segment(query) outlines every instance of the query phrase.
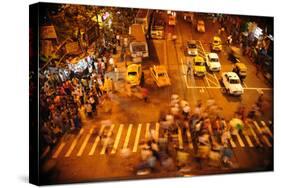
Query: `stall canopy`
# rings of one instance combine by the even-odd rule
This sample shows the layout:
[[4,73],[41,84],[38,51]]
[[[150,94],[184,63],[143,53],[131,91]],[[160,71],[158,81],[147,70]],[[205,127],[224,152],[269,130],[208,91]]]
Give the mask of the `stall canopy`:
[[69,69],[73,71],[75,73],[79,73],[83,72],[87,67],[88,69],[88,64],[86,60],[84,59],[75,58],[73,59],[69,61],[68,60],[68,65]]

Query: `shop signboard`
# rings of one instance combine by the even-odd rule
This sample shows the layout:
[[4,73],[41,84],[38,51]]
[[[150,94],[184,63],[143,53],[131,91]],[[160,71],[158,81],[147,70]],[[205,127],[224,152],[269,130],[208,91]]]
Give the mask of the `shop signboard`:
[[40,38],[43,39],[57,39],[57,35],[55,29],[53,25],[49,25],[51,26],[44,26],[40,27]]

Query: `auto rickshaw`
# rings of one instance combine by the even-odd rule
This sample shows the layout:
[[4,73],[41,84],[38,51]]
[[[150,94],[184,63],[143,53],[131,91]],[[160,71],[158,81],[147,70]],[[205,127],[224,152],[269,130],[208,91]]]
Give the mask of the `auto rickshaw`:
[[240,48],[232,46],[231,46],[227,48],[228,55],[228,59],[232,62],[235,63],[240,62],[241,51]]
[[239,63],[241,62],[235,64],[233,69],[232,71],[236,73],[239,77],[242,82],[246,77],[247,75],[247,68],[245,64],[243,63]]

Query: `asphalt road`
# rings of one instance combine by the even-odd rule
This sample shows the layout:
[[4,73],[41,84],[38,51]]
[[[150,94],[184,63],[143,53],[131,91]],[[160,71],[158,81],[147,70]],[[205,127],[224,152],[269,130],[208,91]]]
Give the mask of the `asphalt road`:
[[[151,41],[153,42],[155,55],[159,58],[157,62],[149,59],[143,63],[143,67],[145,75],[145,86],[149,91],[149,102],[147,103],[136,96],[128,97],[124,89],[124,81],[118,81],[117,93],[112,94],[112,113],[103,112],[103,108],[99,107],[98,117],[91,119],[84,119],[84,124],[82,130],[65,135],[55,147],[51,150],[49,155],[43,160],[42,167],[53,170],[48,177],[48,183],[66,183],[86,181],[101,181],[105,179],[128,179],[177,176],[179,174],[175,171],[167,172],[160,169],[157,172],[146,176],[136,176],[131,168],[140,161],[140,153],[139,143],[145,139],[148,131],[151,129],[158,130],[160,125],[157,124],[161,112],[167,112],[169,108],[169,101],[172,94],[177,94],[183,99],[187,100],[193,108],[198,100],[205,101],[210,98],[214,98],[218,105],[222,107],[226,120],[230,120],[233,116],[235,111],[241,102],[249,109],[256,101],[258,97],[258,89],[262,89],[269,103],[269,109],[261,119],[249,124],[253,132],[248,137],[241,133],[239,136],[232,136],[234,144],[232,147],[234,154],[233,162],[237,165],[236,169],[226,169],[205,167],[201,168],[195,168],[186,175],[196,175],[233,172],[241,172],[263,170],[268,163],[272,162],[273,144],[273,137],[267,136],[264,140],[265,145],[261,148],[257,148],[255,134],[258,135],[261,127],[270,127],[268,122],[273,120],[272,103],[272,86],[269,85],[262,76],[257,77],[255,66],[245,56],[240,59],[248,66],[248,74],[244,85],[245,93],[240,97],[229,96],[223,93],[219,81],[220,77],[220,73],[213,73],[209,72],[204,78],[198,78],[187,74],[186,62],[190,61],[192,57],[185,56],[183,52],[183,46],[187,41],[192,39],[200,41],[205,51],[209,51],[209,43],[216,32],[217,32],[218,26],[210,21],[206,21],[206,33],[197,33],[194,28],[179,17],[178,17],[176,26],[170,30],[177,35],[177,42],[168,39]],[[170,87],[158,88],[151,77],[148,68],[153,64],[162,64],[167,66],[168,71],[172,84]],[[110,119],[112,123],[108,128],[113,130],[113,148],[110,147],[108,155],[106,152],[107,145],[102,144],[94,130],[94,127],[102,128],[101,121],[106,119]],[[232,64],[228,59],[224,49],[219,55],[222,66],[221,72],[232,70]],[[121,148],[129,148],[132,152],[131,158],[125,158],[120,155]],[[176,145],[186,147],[179,135]]]

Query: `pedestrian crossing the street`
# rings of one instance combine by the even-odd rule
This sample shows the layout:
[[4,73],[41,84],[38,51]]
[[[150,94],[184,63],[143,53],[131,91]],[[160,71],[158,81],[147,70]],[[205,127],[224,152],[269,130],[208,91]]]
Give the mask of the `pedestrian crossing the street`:
[[[58,144],[51,152],[51,159],[65,158],[102,155],[112,155],[117,154],[122,149],[128,148],[134,153],[140,152],[140,143],[147,140],[152,137],[156,140],[164,136],[161,133],[161,124],[158,122],[154,123],[150,122],[151,123],[127,124],[121,124],[101,125],[99,131],[94,131],[94,128],[86,129],[83,128],[75,135],[68,136],[68,139],[62,139]],[[245,122],[245,127],[248,131],[243,131],[232,134],[229,140],[229,146],[232,148],[253,148],[258,146],[271,148],[273,144],[273,135],[271,129],[268,124],[263,121],[254,121],[250,120]],[[184,132],[182,128],[177,129],[176,133],[172,135],[172,139],[177,148],[182,149],[189,149],[193,150],[194,144],[192,141],[192,135],[188,126]],[[214,137],[210,137],[210,141],[215,145],[216,140]]]

